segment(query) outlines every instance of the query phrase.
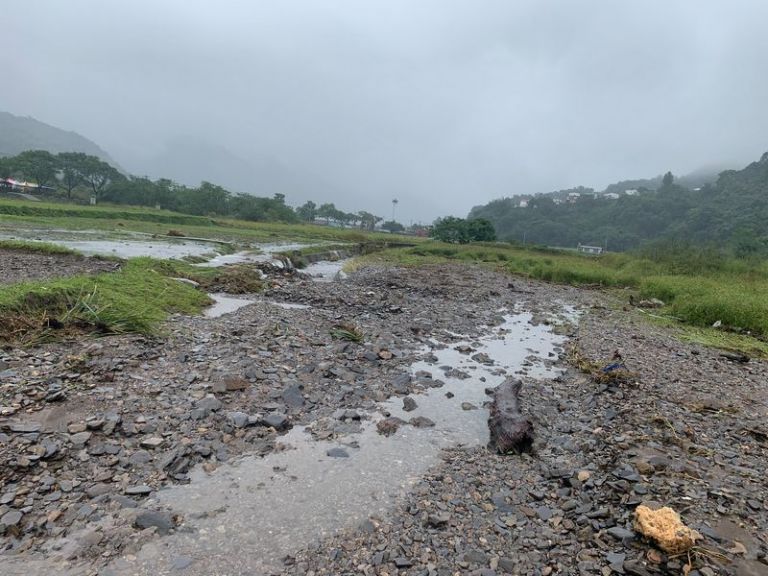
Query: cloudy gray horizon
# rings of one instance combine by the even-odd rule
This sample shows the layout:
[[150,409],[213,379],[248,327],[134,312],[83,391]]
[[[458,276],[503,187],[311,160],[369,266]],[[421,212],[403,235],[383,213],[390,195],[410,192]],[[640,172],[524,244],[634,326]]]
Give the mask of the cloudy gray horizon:
[[389,218],[392,198],[398,198],[397,219],[407,224],[450,214],[465,216],[472,206],[503,196],[544,192],[581,185],[599,189],[616,180],[654,176],[670,169],[680,175],[706,165],[744,165],[768,150],[768,36],[764,34],[768,4],[757,0],[717,1],[466,1],[432,0],[251,2],[186,0],[106,2],[95,0],[6,0],[1,8],[4,44],[0,57],[5,83],[0,95],[0,110],[23,115],[90,137],[132,173],[159,176],[179,172],[231,186],[228,177],[254,175],[232,188],[261,195],[282,191],[290,204],[332,202],[345,211],[367,210]]

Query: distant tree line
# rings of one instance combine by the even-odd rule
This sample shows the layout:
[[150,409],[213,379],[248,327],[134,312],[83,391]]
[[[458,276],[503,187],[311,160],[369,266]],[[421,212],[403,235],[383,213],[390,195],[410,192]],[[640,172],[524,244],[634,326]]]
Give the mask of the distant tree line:
[[[129,205],[155,207],[193,215],[222,216],[252,221],[311,222],[320,221],[330,225],[353,226],[366,230],[374,230],[383,219],[367,211],[354,213],[341,211],[332,203],[317,204],[311,200],[294,209],[285,203],[285,195],[279,192],[271,197],[260,197],[249,194],[234,193],[218,185],[204,181],[197,187],[186,186],[165,178],[154,180],[144,177],[126,175],[99,158],[81,153],[63,153],[55,154],[42,150],[30,150],[12,157],[0,158],[0,178],[14,178],[31,181],[41,186],[56,190],[56,195],[71,201],[87,202],[91,196],[98,202]],[[397,222],[385,222],[381,227],[392,232],[402,232],[405,228]]]
[[768,253],[768,152],[761,159],[740,170],[723,171],[714,183],[691,189],[678,184],[670,172],[662,177],[656,190],[641,190],[635,195],[622,195],[617,199],[608,199],[590,194],[582,194],[572,202],[557,202],[550,194],[527,198],[527,205],[521,206],[519,198],[502,198],[472,209],[469,218],[485,218],[491,222],[501,240],[564,247],[576,247],[579,243],[602,246],[614,251],[634,249],[655,242],[685,242],[700,246],[709,245],[727,249],[740,257]]
[[482,218],[463,219],[449,216],[450,217],[440,218],[435,221],[430,232],[430,237],[444,242],[464,244],[471,242],[482,241],[496,241],[496,234],[493,225],[489,220]]

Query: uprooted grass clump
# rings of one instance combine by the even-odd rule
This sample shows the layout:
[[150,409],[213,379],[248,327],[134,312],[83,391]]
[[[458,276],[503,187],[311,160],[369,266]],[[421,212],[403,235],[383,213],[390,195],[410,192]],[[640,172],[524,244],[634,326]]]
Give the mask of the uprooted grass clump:
[[132,332],[151,333],[171,312],[196,313],[211,302],[207,294],[191,285],[175,280],[167,274],[162,262],[148,258],[137,258],[125,262],[118,271],[90,276],[78,276],[50,281],[25,282],[0,288],[0,341],[28,343],[46,339],[61,331],[96,331],[104,333]]
[[569,347],[568,354],[568,362],[582,372],[589,375],[593,381],[599,384],[612,385],[617,385],[628,384],[634,380],[635,374],[627,369],[620,357],[616,353],[612,359],[604,361],[595,361],[585,357],[578,348],[578,344],[576,343]]
[[262,275],[259,270],[251,265],[244,264],[216,268],[195,266],[188,263],[176,260],[164,260],[160,261],[153,261],[152,267],[166,276],[172,277],[183,278],[194,281],[203,289],[209,292],[226,292],[232,294],[242,294],[260,292],[263,287]]
[[330,333],[333,338],[357,343],[361,343],[364,338],[362,331],[354,325],[349,323],[343,323],[335,325],[331,330]]

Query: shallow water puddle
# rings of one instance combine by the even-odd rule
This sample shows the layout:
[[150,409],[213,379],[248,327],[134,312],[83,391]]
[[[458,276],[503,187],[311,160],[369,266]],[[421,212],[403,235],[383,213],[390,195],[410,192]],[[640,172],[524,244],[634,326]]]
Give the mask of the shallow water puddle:
[[296,243],[283,244],[277,243],[267,243],[265,244],[256,244],[252,250],[239,251],[235,253],[217,256],[206,262],[197,265],[204,267],[218,267],[226,265],[248,263],[279,262],[274,256],[275,253],[287,252],[299,250],[309,247],[318,245],[319,244]]
[[[162,490],[153,497],[159,502],[185,515],[184,526],[175,534],[146,545],[135,558],[120,560],[112,566],[113,574],[256,574],[279,568],[285,556],[339,530],[357,525],[374,515],[384,516],[400,495],[418,481],[427,470],[439,461],[440,449],[458,445],[481,445],[488,440],[485,388],[497,386],[507,375],[525,368],[532,377],[555,376],[560,370],[531,360],[532,349],[540,360],[556,354],[565,337],[554,335],[547,325],[532,326],[530,314],[507,315],[501,325],[488,329],[488,335],[478,339],[438,343],[410,368],[415,387],[425,389],[424,394],[411,394],[419,407],[409,413],[402,410],[402,398],[395,397],[380,405],[380,410],[406,420],[421,415],[434,421],[434,428],[418,428],[405,424],[390,438],[377,434],[375,423],[383,417],[381,413],[365,414],[362,432],[331,441],[314,441],[303,427],[296,427],[279,440],[293,448],[261,458],[248,456],[208,474],[198,467],[191,475],[191,483]],[[442,387],[432,387],[441,379]],[[337,457],[328,455],[333,448]]]
[[189,256],[200,257],[211,254],[221,244],[213,242],[180,238],[153,238],[149,235],[137,233],[123,233],[116,235],[111,235],[110,239],[102,238],[109,234],[103,231],[32,230],[19,230],[12,235],[0,234],[0,239],[20,239],[36,242],[46,242],[72,249],[86,255],[115,256],[121,258],[128,258],[146,256],[163,259],[179,259]]
[[337,280],[343,280],[347,275],[343,272],[343,268],[351,259],[343,259],[334,261],[319,261],[311,264],[305,267],[302,272],[311,276],[313,280],[320,282],[331,282]]
[[255,302],[253,299],[235,298],[227,294],[217,293],[213,293],[208,295],[214,300],[214,304],[204,310],[204,316],[211,318],[215,318],[230,313]]

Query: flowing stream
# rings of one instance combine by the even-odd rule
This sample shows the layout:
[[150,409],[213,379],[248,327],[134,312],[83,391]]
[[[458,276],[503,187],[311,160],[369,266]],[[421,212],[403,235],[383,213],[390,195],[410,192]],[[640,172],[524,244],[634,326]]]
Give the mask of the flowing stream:
[[[173,486],[152,496],[161,505],[173,508],[186,517],[183,529],[145,545],[137,555],[118,560],[109,567],[114,575],[211,574],[263,574],[282,566],[282,558],[320,538],[388,512],[400,494],[409,489],[439,458],[441,448],[483,445],[488,439],[485,389],[500,384],[508,374],[524,371],[531,377],[551,377],[559,373],[548,358],[557,354],[564,338],[553,333],[550,326],[532,324],[529,313],[509,313],[501,325],[490,328],[482,339],[437,344],[410,367],[414,378],[426,383],[426,393],[412,395],[418,406],[413,412],[404,412],[401,398],[393,397],[372,413],[364,414],[362,432],[331,441],[314,441],[303,427],[294,428],[280,440],[291,448],[262,457],[246,456],[209,474],[198,467],[192,472],[190,484]],[[377,434],[376,423],[384,412],[408,420],[422,415],[436,424],[426,429],[404,424],[390,437]],[[431,387],[426,372],[432,373],[432,384],[442,380],[442,386]]]

